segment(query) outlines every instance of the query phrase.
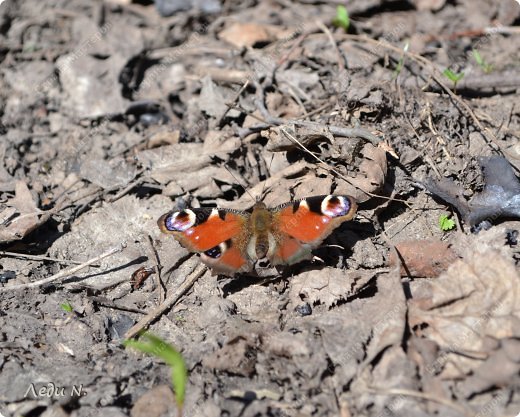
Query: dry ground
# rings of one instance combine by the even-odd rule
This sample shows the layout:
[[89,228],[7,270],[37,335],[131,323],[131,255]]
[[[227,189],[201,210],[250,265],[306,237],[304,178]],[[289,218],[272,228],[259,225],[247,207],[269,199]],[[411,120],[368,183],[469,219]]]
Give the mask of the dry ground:
[[[0,325],[0,416],[147,416],[176,415],[169,368],[159,360],[121,347],[125,334],[198,272],[201,277],[152,323],[149,329],[180,350],[190,370],[184,416],[515,416],[520,410],[520,297],[519,264],[520,158],[520,5],[515,1],[456,0],[348,1],[351,24],[348,33],[330,24],[336,13],[335,2],[290,1],[198,2],[164,18],[150,2],[7,0],[0,5]],[[270,207],[300,197],[332,193],[354,195],[360,204],[357,218],[341,226],[315,253],[322,261],[300,263],[267,277],[217,277],[200,268],[198,258],[158,231],[157,217],[175,207],[217,206],[249,209],[262,191]],[[135,290],[130,278],[142,267],[160,269]],[[65,276],[42,285],[15,288],[62,272]],[[441,73],[447,68],[465,75],[456,85]],[[453,230],[443,231],[438,225],[442,214],[454,220]],[[93,265],[71,273],[68,269],[93,259]],[[38,389],[53,385],[59,390],[40,396]]]

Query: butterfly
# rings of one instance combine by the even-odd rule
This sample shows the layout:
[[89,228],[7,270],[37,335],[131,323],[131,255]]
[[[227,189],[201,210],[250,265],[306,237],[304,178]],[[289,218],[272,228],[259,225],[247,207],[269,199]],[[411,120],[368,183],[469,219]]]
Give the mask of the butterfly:
[[357,207],[355,200],[351,196],[328,195],[316,196],[289,202],[270,209],[261,201],[257,201],[250,212],[230,209],[208,208],[187,209],[169,212],[161,216],[158,221],[159,228],[164,233],[173,235],[181,245],[190,251],[200,253],[202,262],[209,266],[215,274],[221,274],[231,276],[237,273],[250,272],[258,261],[268,260],[271,265],[290,265],[312,257],[311,251],[315,248],[340,225],[354,217]]

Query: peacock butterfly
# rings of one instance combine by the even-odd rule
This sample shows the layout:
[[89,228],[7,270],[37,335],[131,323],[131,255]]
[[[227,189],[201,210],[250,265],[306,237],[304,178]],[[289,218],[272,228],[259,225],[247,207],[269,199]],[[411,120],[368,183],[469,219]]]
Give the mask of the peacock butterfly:
[[171,234],[189,251],[201,253],[201,260],[212,269],[214,274],[232,275],[238,272],[250,272],[258,261],[267,259],[271,265],[293,264],[312,257],[312,249],[316,248],[338,226],[354,217],[357,205],[353,197],[328,195],[311,197],[286,203],[271,209],[259,200],[250,211],[241,211],[229,209],[208,208],[188,209],[169,212],[161,216],[157,222],[162,233]]

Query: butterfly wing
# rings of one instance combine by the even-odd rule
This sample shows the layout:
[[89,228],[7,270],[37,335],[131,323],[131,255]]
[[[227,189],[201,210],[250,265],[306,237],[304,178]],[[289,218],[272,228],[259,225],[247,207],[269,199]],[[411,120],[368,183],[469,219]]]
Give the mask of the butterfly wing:
[[292,264],[312,257],[311,251],[315,248],[339,226],[345,221],[351,220],[355,215],[357,204],[351,196],[339,196],[329,195],[327,196],[315,196],[282,205],[274,209],[273,217],[274,221],[273,229],[276,234],[277,246],[271,257],[271,264]]
[[242,272],[251,270],[252,265],[244,249],[244,243],[247,239],[248,232],[247,227],[250,213],[231,210],[205,208],[187,209],[180,211],[166,213],[158,219],[158,226],[163,233],[172,234],[179,242],[183,246],[190,251],[201,253],[201,260],[212,269],[214,274],[219,273],[231,275],[238,271]]

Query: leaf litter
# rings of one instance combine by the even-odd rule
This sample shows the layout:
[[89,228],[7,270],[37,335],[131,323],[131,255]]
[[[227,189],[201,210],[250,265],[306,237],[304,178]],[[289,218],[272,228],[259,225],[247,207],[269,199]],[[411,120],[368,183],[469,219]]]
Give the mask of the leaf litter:
[[[123,335],[155,310],[167,310],[148,321],[151,330],[180,350],[190,371],[184,415],[314,415],[515,415],[520,407],[514,390],[518,383],[518,245],[515,241],[518,180],[511,167],[518,167],[518,116],[515,94],[494,87],[492,77],[479,80],[483,89],[455,96],[478,116],[460,110],[435,79],[437,73],[415,57],[426,56],[439,68],[447,67],[455,57],[468,75],[480,69],[463,55],[471,43],[501,76],[512,64],[514,34],[494,33],[483,38],[493,16],[510,26],[520,14],[513,1],[506,13],[495,4],[479,8],[442,2],[413,2],[413,7],[400,9],[381,1],[348,3],[351,32],[336,29],[330,24],[337,10],[334,4],[305,2],[296,6],[278,2],[197,8],[122,2],[87,8],[74,1],[49,14],[49,6],[31,1],[0,8],[2,85],[0,195],[2,249],[25,254],[50,255],[48,260],[1,257],[0,272],[7,277],[0,298],[0,413],[8,416],[41,412],[68,415],[173,415],[176,400],[169,387],[169,369],[150,358],[126,354],[121,345]],[[158,232],[155,222],[163,212],[190,205],[247,209],[262,195],[269,206],[314,194],[352,194],[361,204],[356,220],[339,228],[317,251],[314,262],[301,263],[268,278],[240,277],[221,280],[197,269],[198,259]],[[495,226],[476,235],[438,230],[438,218],[447,208],[419,188],[426,178],[456,178],[459,184],[431,192],[453,205],[471,227],[492,216]],[[9,286],[35,282],[64,270],[51,258],[87,262],[124,241],[127,247],[85,270],[42,288],[10,291]],[[87,394],[79,398],[23,398],[31,382],[38,388],[51,383],[65,387],[83,384]],[[135,291],[131,274],[156,268],[155,250],[161,273],[151,276]],[[200,278],[172,306],[162,309],[167,298],[200,273]],[[482,183],[476,161],[487,156]],[[462,32],[477,23],[483,28],[481,34]],[[74,318],[59,307],[66,301],[73,307]],[[405,41],[413,53],[402,53]]]

